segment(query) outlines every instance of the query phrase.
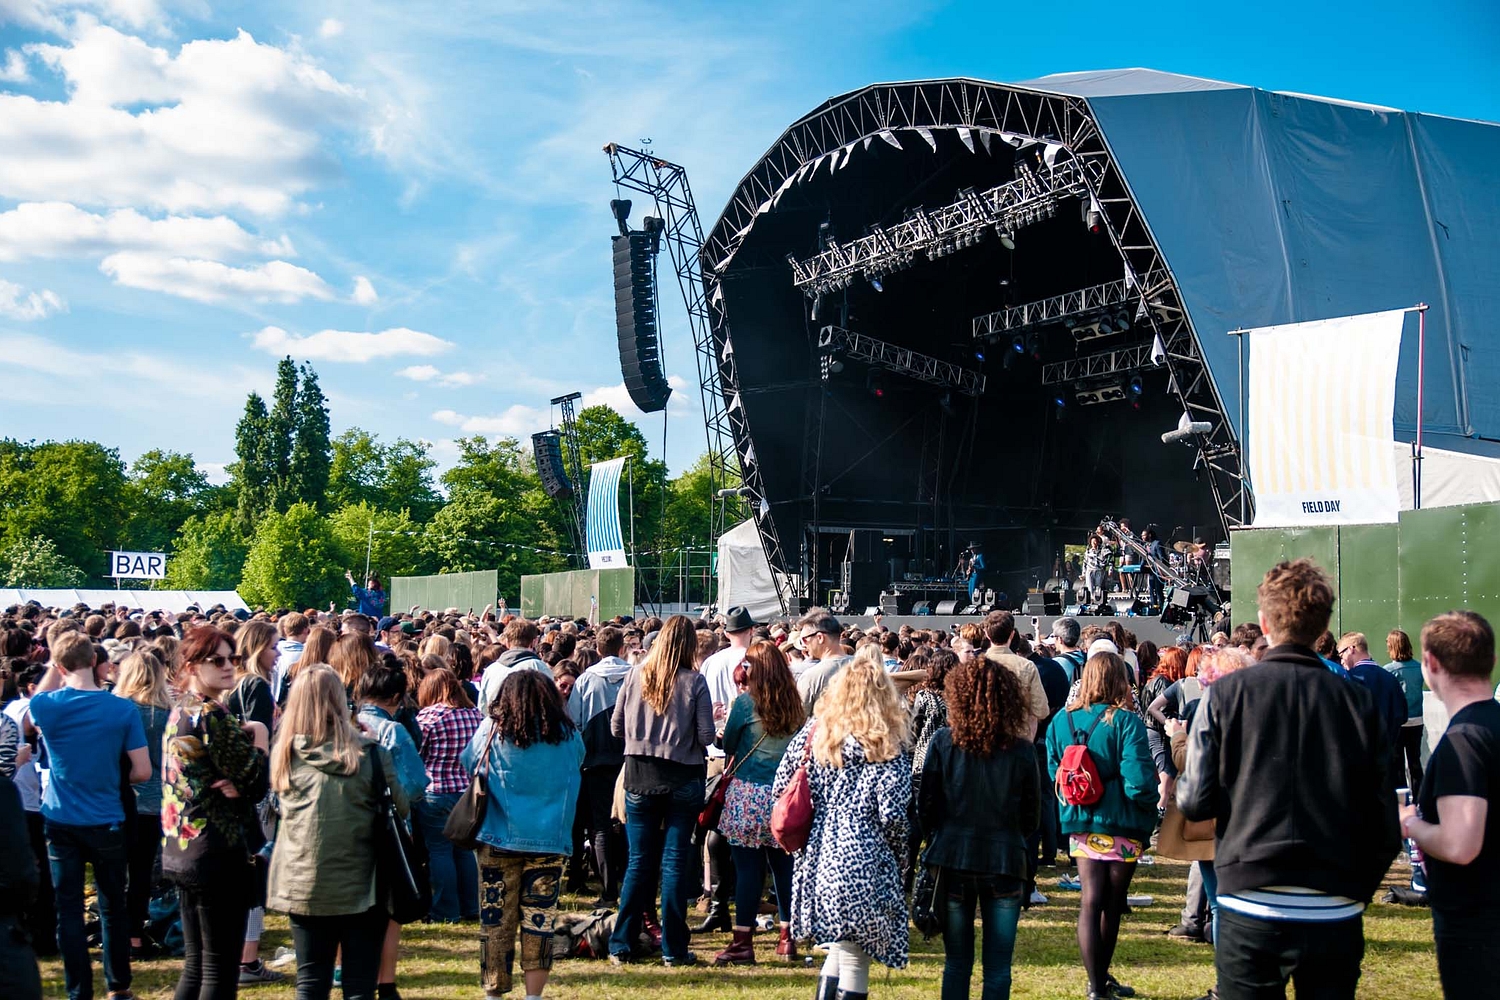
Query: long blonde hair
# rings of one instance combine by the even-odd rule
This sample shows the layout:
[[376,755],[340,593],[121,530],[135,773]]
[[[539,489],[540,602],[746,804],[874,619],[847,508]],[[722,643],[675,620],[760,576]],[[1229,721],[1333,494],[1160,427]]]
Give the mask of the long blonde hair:
[[236,652],[240,657],[240,662],[235,669],[236,681],[252,675],[270,682],[269,671],[262,668],[259,663],[260,656],[266,649],[274,646],[278,638],[277,627],[266,621],[253,620],[245,623],[235,633]]
[[683,669],[693,670],[697,645],[696,633],[692,621],[684,615],[672,615],[665,623],[653,643],[641,667],[642,696],[646,703],[659,714],[664,713],[670,701],[678,672]]
[[149,648],[140,648],[128,655],[121,663],[113,692],[118,696],[129,699],[139,705],[167,709],[171,708],[171,700],[167,685],[167,670],[162,660]]
[[878,763],[891,760],[901,753],[908,739],[908,716],[884,664],[883,650],[877,644],[863,648],[831,681],[816,705],[816,730],[813,740],[813,756],[820,763],[837,767],[844,766],[842,748],[846,738],[851,736],[860,743],[869,762]]
[[300,673],[292,687],[276,738],[271,761],[271,782],[274,790],[285,793],[289,789],[295,737],[305,737],[308,746],[331,745],[331,753],[337,759],[344,774],[353,774],[358,770],[361,751],[361,735],[350,718],[344,685],[336,671],[324,664],[309,664]]
[[451,663],[450,649],[451,643],[446,637],[435,634],[427,637],[422,641],[417,651],[419,657],[424,657],[428,655],[435,655],[439,657],[446,663]]

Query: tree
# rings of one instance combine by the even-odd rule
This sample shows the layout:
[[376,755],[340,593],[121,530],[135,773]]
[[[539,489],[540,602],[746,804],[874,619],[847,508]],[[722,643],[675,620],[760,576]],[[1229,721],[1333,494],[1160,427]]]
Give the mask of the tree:
[[86,574],[62,555],[55,544],[48,537],[30,536],[15,540],[0,550],[0,583],[7,587],[18,588],[55,588],[80,586],[85,582]]
[[228,468],[237,496],[237,518],[242,531],[249,533],[265,511],[271,507],[270,485],[271,477],[267,439],[268,431],[268,415],[263,399],[253,390],[247,397],[244,412],[236,427],[235,436],[236,461]]
[[127,518],[125,467],[116,450],[85,441],[26,443],[0,440],[0,542],[9,543],[32,537],[50,539],[63,559],[101,581],[106,567],[105,551],[120,546]]
[[248,538],[241,530],[236,512],[227,510],[191,516],[184,521],[176,534],[167,562],[167,571],[161,589],[206,590],[227,590],[238,589],[249,548]]
[[264,446],[264,457],[267,467],[271,506],[282,513],[300,498],[293,495],[290,485],[293,439],[296,427],[296,408],[298,392],[298,373],[295,365],[290,357],[284,357],[277,365],[277,378],[271,407],[265,423]]
[[210,488],[206,477],[196,466],[190,455],[154,449],[143,454],[132,463],[125,492],[127,508],[130,516],[128,536],[129,548],[142,551],[165,551],[187,518],[202,511],[205,498]]
[[333,510],[364,503],[379,504],[384,456],[384,448],[375,436],[357,427],[351,427],[332,441],[329,485],[327,492],[327,502]]
[[359,428],[350,428],[333,441],[328,501],[331,510],[365,502],[386,510],[408,510],[416,522],[426,523],[441,505],[442,499],[434,485],[431,473],[436,464],[429,456],[429,446],[423,442],[399,438],[390,445],[382,444],[377,437]]
[[328,523],[311,504],[294,503],[284,512],[269,511],[258,525],[244,564],[240,592],[248,603],[268,607],[321,607],[348,597],[348,588],[343,579],[344,570],[351,562],[351,556],[341,548]]
[[352,561],[348,568],[358,575],[364,571],[366,549],[370,550],[370,570],[383,577],[418,575],[427,572],[429,560],[423,548],[421,526],[414,522],[406,511],[383,511],[366,502],[343,507],[328,517],[329,525],[342,551],[346,552]]
[[399,438],[385,449],[381,480],[381,506],[388,510],[407,510],[416,521],[423,522],[429,520],[441,505],[442,499],[434,485],[431,474],[437,463],[429,455],[429,445],[423,442]]
[[289,478],[286,493],[291,500],[307,503],[320,508],[327,507],[326,493],[329,485],[331,457],[329,415],[316,373],[307,363],[300,368],[301,383],[296,393],[294,417],[294,434],[289,463]]

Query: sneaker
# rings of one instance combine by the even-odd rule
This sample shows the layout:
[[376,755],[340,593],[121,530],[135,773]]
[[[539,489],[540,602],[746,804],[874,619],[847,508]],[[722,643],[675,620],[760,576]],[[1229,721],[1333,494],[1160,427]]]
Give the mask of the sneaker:
[[1190,941],[1201,942],[1205,941],[1201,930],[1189,927],[1183,924],[1179,923],[1166,932],[1167,936]]
[[258,959],[252,965],[240,964],[239,985],[255,985],[279,983],[285,981],[286,976],[269,968]]
[[279,946],[270,960],[263,960],[265,965],[270,968],[279,970],[284,969],[295,969],[297,962],[295,949],[285,946]]
[[1029,899],[1032,905],[1043,905],[1048,903],[1048,897],[1034,888]]
[[1059,877],[1058,886],[1059,889],[1067,891],[1081,891],[1081,878],[1075,874],[1070,874]]
[[1156,860],[1154,855],[1148,854],[1143,854],[1137,859],[1137,863],[1141,865],[1151,866],[1154,865]]
[[688,952],[683,955],[675,958],[667,957],[663,956],[663,964],[669,968],[690,967],[699,964],[699,960],[693,952]]

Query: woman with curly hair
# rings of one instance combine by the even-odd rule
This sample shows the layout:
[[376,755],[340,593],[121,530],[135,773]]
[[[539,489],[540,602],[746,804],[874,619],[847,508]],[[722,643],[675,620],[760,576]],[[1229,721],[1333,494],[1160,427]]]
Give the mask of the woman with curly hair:
[[907,714],[876,645],[862,651],[832,677],[817,704],[817,715],[791,740],[777,772],[772,794],[779,797],[804,763],[813,807],[813,820],[806,847],[795,857],[792,894],[792,936],[828,944],[828,955],[818,983],[818,1000],[866,1000],[872,959],[894,968],[905,968],[909,956],[908,917],[903,886],[906,860],[911,777]]
[[1028,729],[1027,704],[1019,681],[1011,671],[991,660],[977,659],[953,668],[946,680],[948,726],[935,732],[928,747],[917,800],[917,815],[929,843],[922,863],[940,868],[941,905],[935,908],[942,919],[945,956],[941,1000],[967,1000],[974,958],[976,907],[982,923],[983,1000],[1006,1000],[1010,996],[1012,959],[1021,907],[1029,873],[1027,839],[1040,824],[1040,782],[1033,745],[1024,737]]
[[518,670],[504,679],[483,723],[462,755],[462,764],[473,774],[487,761],[485,781],[490,799],[478,837],[481,940],[481,979],[486,998],[497,998],[510,991],[518,929],[520,933],[520,960],[526,997],[541,997],[552,963],[551,931],[565,863],[572,849],[572,831],[585,746],[550,676],[536,670]]

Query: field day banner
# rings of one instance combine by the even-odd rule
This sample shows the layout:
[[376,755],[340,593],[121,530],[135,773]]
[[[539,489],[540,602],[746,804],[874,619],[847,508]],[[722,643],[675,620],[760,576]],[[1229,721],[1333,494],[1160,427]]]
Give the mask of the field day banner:
[[1256,508],[1254,527],[1382,523],[1394,523],[1399,514],[1397,467],[1392,458],[1394,400],[1399,349],[1405,312],[1398,310],[1248,330],[1249,339],[1248,404],[1249,461]]
[[618,458],[592,465],[590,469],[586,514],[586,545],[590,569],[626,567],[627,561],[620,521],[618,496],[620,481],[626,458]]

